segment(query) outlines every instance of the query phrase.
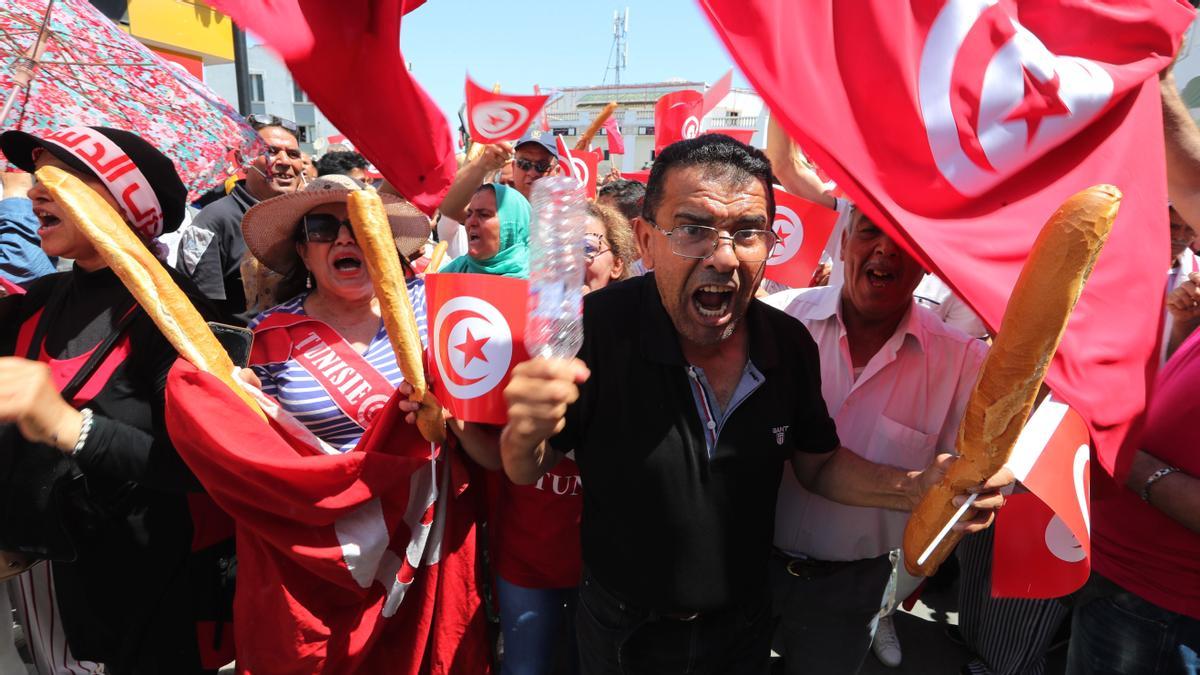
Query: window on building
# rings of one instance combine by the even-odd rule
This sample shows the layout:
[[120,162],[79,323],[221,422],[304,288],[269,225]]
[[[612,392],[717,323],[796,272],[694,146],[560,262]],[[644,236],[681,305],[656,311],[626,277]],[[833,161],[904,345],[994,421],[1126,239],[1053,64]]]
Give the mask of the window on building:
[[293,79],[293,101],[299,103],[306,103],[310,101],[307,95],[299,85]]
[[576,127],[568,128],[556,127],[552,129],[552,134],[556,136],[574,136],[578,135]]
[[250,73],[250,95],[251,101],[260,102],[265,102],[264,89],[264,82],[262,73]]
[[303,143],[308,143],[313,141],[316,137],[316,132],[315,125],[299,125],[299,141]]
[[638,135],[647,136],[653,136],[655,133],[655,126],[639,126],[638,129]]

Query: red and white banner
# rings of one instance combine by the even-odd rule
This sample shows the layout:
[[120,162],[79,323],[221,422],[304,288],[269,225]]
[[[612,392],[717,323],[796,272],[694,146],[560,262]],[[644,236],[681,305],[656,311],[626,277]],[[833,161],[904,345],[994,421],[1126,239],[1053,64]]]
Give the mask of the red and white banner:
[[475,497],[468,491],[467,470],[456,450],[430,445],[403,418],[394,393],[352,452],[333,452],[259,391],[272,422],[264,422],[216,378],[180,359],[170,373],[166,393],[166,424],[174,446],[210,496],[237,523],[238,587],[234,605],[238,674],[383,673],[448,675],[487,672],[489,659],[485,619],[475,581]]
[[559,153],[559,164],[563,169],[565,175],[576,179],[585,190],[588,199],[595,199],[597,195],[598,166],[603,157],[602,151],[598,149],[590,150],[574,150],[567,147],[560,136],[556,136],[556,141]]
[[487,144],[520,139],[541,111],[549,97],[548,95],[516,95],[492,92],[477,85],[467,76],[465,85],[467,121],[472,140]]
[[997,516],[992,577],[992,594],[998,597],[1055,598],[1074,592],[1087,580],[1090,570],[1090,447],[1088,427],[1080,415],[1052,397],[1046,397],[1023,429],[1007,465],[1030,493],[1013,494]]
[[430,318],[430,359],[432,386],[439,400],[451,410],[455,417],[466,421],[502,425],[507,421],[507,406],[502,395],[514,365],[528,359],[523,343],[527,308],[528,284],[526,280],[490,275],[466,274],[430,274],[425,277],[428,314]]
[[655,155],[659,154],[665,147],[680,140],[690,139],[701,135],[701,120],[729,93],[732,77],[731,70],[704,93],[693,90],[683,90],[667,94],[659,98],[655,106]]
[[832,233],[838,217],[837,211],[792,195],[779,186],[775,186],[776,213],[772,228],[778,240],[767,263],[765,277],[788,287],[803,288],[809,285],[822,253]]
[[608,148],[610,155],[621,155],[625,154],[625,146],[623,136],[620,130],[616,111],[603,123],[603,128],[606,133]]
[[1131,453],[1119,451],[1144,408],[1156,358],[1156,331],[1129,328],[1157,326],[1162,312],[1162,279],[1145,271],[1160,268],[1167,255],[1165,159],[1158,73],[1167,66],[1196,12],[1179,0],[1125,0],[1115,3],[1056,0],[913,0],[898,6],[894,0],[806,0],[698,0],[737,63],[792,138],[880,227],[953,288],[992,329],[998,328],[1015,281],[1042,225],[1065,199],[1094,184],[1114,184],[1125,193],[1117,219],[1048,372],[1048,385],[1087,420],[1102,468],[1120,475]]

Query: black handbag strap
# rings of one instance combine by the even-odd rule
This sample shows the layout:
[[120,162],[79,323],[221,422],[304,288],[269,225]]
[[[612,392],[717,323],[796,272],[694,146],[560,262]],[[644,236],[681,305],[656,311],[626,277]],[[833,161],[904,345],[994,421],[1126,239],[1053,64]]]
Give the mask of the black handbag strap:
[[[117,307],[120,318],[106,337],[94,350],[91,355],[60,392],[63,399],[69,402],[83,386],[111,351],[137,313],[137,306],[131,295]],[[39,360],[40,352],[50,325],[57,316],[72,282],[67,278],[57,284],[49,297],[38,322],[28,348],[26,357],[30,360]]]

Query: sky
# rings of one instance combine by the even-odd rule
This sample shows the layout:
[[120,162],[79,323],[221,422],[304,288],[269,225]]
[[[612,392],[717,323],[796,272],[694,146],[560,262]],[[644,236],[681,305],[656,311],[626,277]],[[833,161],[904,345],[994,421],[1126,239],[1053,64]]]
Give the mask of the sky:
[[[602,85],[612,45],[613,12],[629,7],[628,66],[622,74],[622,83],[656,82],[675,78],[713,83],[734,65],[694,0],[519,0],[512,2],[473,0],[430,0],[404,18],[400,46],[416,78],[457,128],[457,110],[463,102],[464,80],[468,70],[475,81],[486,88],[499,81],[505,93],[532,94],[534,83],[546,88]],[[746,80],[735,70],[734,87],[748,86]],[[610,71],[607,83],[614,82]]]

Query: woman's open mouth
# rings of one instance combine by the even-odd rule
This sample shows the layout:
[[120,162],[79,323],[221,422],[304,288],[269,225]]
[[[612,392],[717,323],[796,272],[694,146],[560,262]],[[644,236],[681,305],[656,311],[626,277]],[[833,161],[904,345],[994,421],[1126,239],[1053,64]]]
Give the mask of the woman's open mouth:
[[40,209],[35,209],[34,212],[39,222],[39,227],[38,232],[39,236],[44,236],[44,234],[51,231],[62,223],[60,218],[50,212]]
[[336,255],[332,262],[332,266],[337,273],[341,276],[349,277],[357,275],[363,268],[363,260],[359,255],[349,252],[343,252]]

